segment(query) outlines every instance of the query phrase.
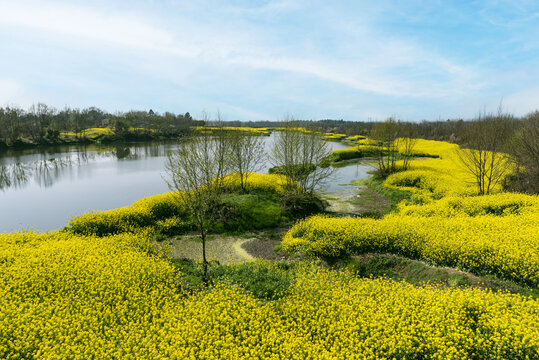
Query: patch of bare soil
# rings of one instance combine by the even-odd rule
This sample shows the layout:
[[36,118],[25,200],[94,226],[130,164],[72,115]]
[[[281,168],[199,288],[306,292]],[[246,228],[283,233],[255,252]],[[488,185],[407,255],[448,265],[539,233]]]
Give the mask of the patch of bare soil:
[[[288,257],[274,249],[280,244],[283,235],[289,228],[279,228],[263,232],[256,232],[243,234],[239,236],[221,235],[209,235],[206,242],[206,252],[208,261],[216,261],[221,264],[230,264],[239,263],[252,260],[256,258],[270,260],[280,260]],[[174,258],[185,258],[200,261],[202,258],[202,244],[199,237],[195,235],[183,235],[168,240],[163,245],[168,246],[170,250],[169,255]]]
[[281,241],[280,239],[265,238],[261,238],[255,238],[247,241],[241,244],[241,246],[247,253],[253,257],[262,259],[271,260],[281,260],[286,258],[286,256],[274,250],[279,245]]
[[[250,237],[226,236],[209,236],[206,242],[206,254],[208,261],[215,261],[221,264],[228,264],[239,263],[254,259],[240,246],[245,242],[249,241]],[[202,257],[202,244],[198,236],[189,235],[186,235],[171,239],[165,244],[170,246],[170,256],[174,258],[184,258],[201,261]]]

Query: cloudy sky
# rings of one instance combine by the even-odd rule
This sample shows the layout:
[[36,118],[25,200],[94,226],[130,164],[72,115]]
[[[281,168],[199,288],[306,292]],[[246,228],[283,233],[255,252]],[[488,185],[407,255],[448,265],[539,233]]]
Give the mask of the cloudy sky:
[[44,102],[58,108],[96,106],[112,112],[134,109],[198,114],[202,111],[220,112],[226,120],[280,119],[285,113],[306,119],[380,120],[393,115],[405,120],[469,118],[481,111],[495,111],[501,100],[505,109],[519,116],[539,108],[539,1],[500,1],[305,1],[299,0],[265,1],[164,1],[135,0],[127,1],[8,1],[0,0],[0,105],[18,105],[26,108],[33,103]]

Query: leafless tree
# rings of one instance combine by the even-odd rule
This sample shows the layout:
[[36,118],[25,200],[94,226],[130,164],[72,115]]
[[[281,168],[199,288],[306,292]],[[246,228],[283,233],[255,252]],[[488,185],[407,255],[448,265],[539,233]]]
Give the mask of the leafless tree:
[[230,152],[230,160],[233,171],[237,172],[239,176],[241,189],[245,192],[247,189],[248,180],[250,173],[260,171],[264,163],[265,156],[264,141],[262,136],[245,131],[236,130],[229,132]]
[[501,182],[508,173],[510,162],[508,156],[504,151],[507,147],[507,140],[511,133],[512,115],[503,113],[501,105],[496,114],[480,114],[477,119],[471,123],[468,130],[464,136],[464,145],[456,151],[459,162],[463,167],[474,179],[479,194],[489,194],[493,187]]
[[378,123],[374,125],[371,131],[370,136],[372,139],[377,141],[378,155],[378,171],[380,176],[384,177],[392,173],[397,171],[396,162],[398,159],[398,155],[400,131],[398,123],[392,116],[382,123]]
[[398,122],[399,130],[399,151],[403,157],[403,161],[402,170],[407,170],[409,166],[409,163],[412,158],[414,149],[417,143],[416,134],[413,127],[411,123],[404,123]]
[[323,158],[331,154],[328,144],[324,140],[322,134],[314,129],[305,128],[304,125],[294,119],[293,117],[287,116],[281,123],[282,131],[279,131],[276,135],[274,148],[271,157],[272,164],[280,169],[280,173],[286,175],[287,183],[287,189],[291,192],[303,192],[311,194],[330,177],[333,172],[333,168],[320,166]]
[[508,185],[509,189],[515,191],[525,192],[539,194],[539,110],[527,115],[522,122],[519,129],[517,129],[510,143],[509,151],[516,166],[517,171],[513,175],[511,180]]
[[[227,160],[228,152],[225,132],[217,130],[213,132],[202,131],[179,144],[177,151],[170,153],[166,164],[167,182],[171,190],[175,192],[181,205],[188,210],[192,217],[202,240],[203,274],[203,282],[207,285],[209,281],[207,269],[209,264],[206,255],[206,239],[210,225],[220,218],[220,198],[225,188],[225,176],[230,170],[230,165]],[[208,114],[203,114],[204,121],[208,121]]]

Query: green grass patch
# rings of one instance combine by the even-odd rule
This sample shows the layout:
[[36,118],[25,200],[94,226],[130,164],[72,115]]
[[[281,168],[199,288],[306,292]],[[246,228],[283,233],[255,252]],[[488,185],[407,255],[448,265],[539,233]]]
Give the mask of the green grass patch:
[[381,277],[388,278],[398,281],[404,281],[413,285],[419,286],[427,284],[440,284],[448,287],[467,286],[484,288],[496,291],[507,291],[513,293],[518,293],[525,296],[539,297],[539,289],[527,287],[507,280],[500,279],[490,276],[479,277],[468,273],[450,268],[431,266],[423,262],[395,255],[385,254],[364,254],[364,255],[343,259],[334,264],[334,268],[339,269],[347,268],[351,270],[358,276],[372,278]]
[[[408,191],[396,190],[387,188],[383,185],[384,179],[374,176],[368,177],[368,179],[356,180],[352,182],[354,185],[359,186],[364,185],[369,189],[381,195],[386,197],[389,201],[389,206],[384,209],[374,209],[384,215],[390,212],[397,211],[398,207],[396,206],[403,200],[411,201],[412,194]],[[371,198],[375,201],[374,197]]]
[[[232,265],[224,265],[212,264],[208,269],[212,283],[224,282],[238,286],[250,293],[257,298],[263,300],[275,300],[283,297],[291,284],[301,264],[282,261],[277,262],[267,261],[255,261]],[[202,265],[191,260],[183,259],[171,259],[171,261],[181,272],[185,288],[196,291],[203,288],[201,277],[202,273]]]
[[236,231],[255,230],[276,227],[289,220],[284,212],[277,195],[272,193],[257,191],[248,194],[234,193],[222,195],[222,201],[233,206],[238,210],[235,217],[228,220],[221,225],[224,231]]

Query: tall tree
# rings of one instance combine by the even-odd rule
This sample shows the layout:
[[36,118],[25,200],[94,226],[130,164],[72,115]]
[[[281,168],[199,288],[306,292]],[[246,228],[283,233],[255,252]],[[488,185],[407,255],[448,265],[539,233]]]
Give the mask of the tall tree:
[[247,191],[247,186],[250,173],[260,171],[264,163],[265,158],[264,139],[259,135],[246,131],[237,130],[229,132],[230,148],[230,161],[234,171],[238,173],[240,181],[240,186],[243,192]]
[[371,138],[377,141],[376,146],[378,150],[378,171],[380,176],[385,177],[388,175],[397,171],[396,161],[398,160],[398,155],[400,131],[399,124],[392,116],[382,123],[378,123],[374,125],[370,133]]
[[462,167],[473,177],[474,181],[477,186],[478,194],[489,194],[494,186],[500,183],[508,173],[510,164],[508,156],[505,152],[509,138],[512,133],[512,115],[503,113],[501,105],[498,110],[497,114],[480,114],[477,119],[472,122],[463,139],[465,145],[458,149],[456,154]]
[[[209,282],[208,273],[208,262],[206,254],[206,241],[208,232],[212,224],[220,218],[221,203],[220,199],[225,187],[225,176],[230,170],[230,165],[227,161],[227,146],[224,137],[216,137],[205,130],[179,143],[177,151],[170,153],[166,164],[167,182],[170,189],[174,191],[181,206],[188,210],[192,217],[196,226],[202,242],[202,249],[203,281],[207,286]],[[207,121],[207,115],[204,115],[204,120]]]
[[303,193],[311,194],[333,174],[333,167],[321,167],[322,160],[327,156],[331,154],[328,144],[324,141],[322,133],[313,128],[306,128],[304,123],[297,121],[292,117],[287,117],[280,123],[281,131],[277,132],[274,147],[271,156],[272,164],[277,168],[279,173],[286,175],[288,192],[293,193]]
[[510,190],[524,192],[539,194],[539,111],[535,111],[527,116],[513,136],[509,149],[512,159],[516,164],[516,172],[511,177],[507,185]]

